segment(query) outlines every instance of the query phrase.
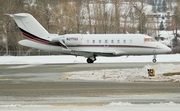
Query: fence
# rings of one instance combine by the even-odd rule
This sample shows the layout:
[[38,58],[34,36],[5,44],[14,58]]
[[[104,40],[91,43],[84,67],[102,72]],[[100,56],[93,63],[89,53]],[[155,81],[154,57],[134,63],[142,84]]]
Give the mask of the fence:
[[45,51],[33,51],[27,50],[29,51],[0,51],[0,56],[29,56],[42,55],[60,55],[60,53],[44,52]]

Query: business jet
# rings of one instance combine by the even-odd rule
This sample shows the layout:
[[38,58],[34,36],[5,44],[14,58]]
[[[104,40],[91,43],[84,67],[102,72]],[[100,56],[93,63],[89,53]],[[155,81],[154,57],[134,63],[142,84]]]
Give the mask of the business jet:
[[147,35],[139,34],[67,34],[63,35],[53,34],[48,33],[48,32],[31,14],[25,13],[18,13],[16,14],[9,14],[15,21],[22,33],[22,34],[27,38],[18,42],[18,43],[24,46],[38,49],[46,51],[57,52],[68,55],[83,56],[87,59],[87,63],[92,63],[96,61],[96,57],[101,56],[110,57],[121,56],[128,55],[126,56],[135,55],[154,55],[152,61],[156,63],[156,55],[159,54],[163,54],[170,53],[171,49],[165,45],[157,41],[151,37]]

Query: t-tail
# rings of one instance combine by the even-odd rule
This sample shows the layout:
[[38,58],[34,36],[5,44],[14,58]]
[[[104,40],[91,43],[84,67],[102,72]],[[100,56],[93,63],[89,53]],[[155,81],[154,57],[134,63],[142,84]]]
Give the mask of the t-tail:
[[23,35],[29,39],[34,40],[32,41],[37,41],[43,43],[49,43],[50,38],[49,37],[50,35],[46,29],[31,15],[27,13],[19,13],[17,14],[12,14],[10,15],[15,21],[18,26],[22,32]]

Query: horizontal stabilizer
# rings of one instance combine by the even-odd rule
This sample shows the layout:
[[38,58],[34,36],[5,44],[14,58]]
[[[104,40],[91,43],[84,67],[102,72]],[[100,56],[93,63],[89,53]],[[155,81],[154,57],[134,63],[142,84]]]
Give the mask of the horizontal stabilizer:
[[16,16],[17,17],[24,18],[28,16],[30,14],[24,13],[19,13],[15,14],[5,14],[8,15],[11,17],[15,17]]

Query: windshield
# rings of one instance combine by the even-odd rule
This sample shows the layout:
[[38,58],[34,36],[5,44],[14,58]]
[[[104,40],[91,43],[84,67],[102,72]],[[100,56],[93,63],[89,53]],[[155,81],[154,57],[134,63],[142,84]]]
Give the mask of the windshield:
[[144,42],[155,42],[157,41],[153,38],[144,38]]
[[153,38],[151,38],[152,43],[153,42],[157,42],[157,40]]

